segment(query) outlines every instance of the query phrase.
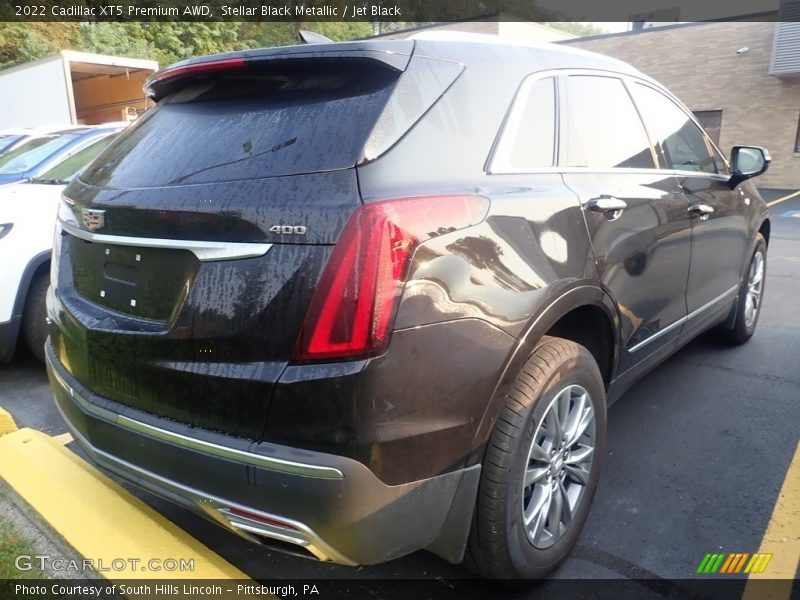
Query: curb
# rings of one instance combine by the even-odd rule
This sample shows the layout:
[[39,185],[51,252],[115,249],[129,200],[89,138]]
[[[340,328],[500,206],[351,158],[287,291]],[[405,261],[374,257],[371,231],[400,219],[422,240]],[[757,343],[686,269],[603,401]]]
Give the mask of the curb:
[[[91,561],[102,576],[109,580],[194,578],[251,580],[249,577],[129,492],[47,435],[29,428],[17,429],[11,416],[0,407],[0,478],[55,532],[80,555]],[[174,562],[179,568],[170,568]]]
[[0,436],[4,436],[2,435],[13,432],[17,430],[16,424],[12,416],[5,410],[0,407]]

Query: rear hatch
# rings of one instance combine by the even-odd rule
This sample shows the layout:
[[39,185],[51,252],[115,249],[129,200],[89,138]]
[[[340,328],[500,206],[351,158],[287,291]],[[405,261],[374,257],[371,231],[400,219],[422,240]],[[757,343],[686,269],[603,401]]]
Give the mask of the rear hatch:
[[348,218],[361,204],[355,168],[409,61],[413,42],[287,48],[237,54],[176,65],[152,81],[151,92],[159,104],[122,135],[66,191],[61,213],[62,232],[57,241],[57,295],[64,308],[53,342],[61,362],[91,391],[125,405],[194,426],[257,439],[265,423],[272,389],[290,359],[317,280]]

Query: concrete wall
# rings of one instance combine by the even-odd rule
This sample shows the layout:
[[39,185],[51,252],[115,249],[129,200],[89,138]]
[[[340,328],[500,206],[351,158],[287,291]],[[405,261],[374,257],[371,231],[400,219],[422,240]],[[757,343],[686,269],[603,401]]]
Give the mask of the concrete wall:
[[[800,188],[800,155],[794,152],[800,109],[800,78],[777,78],[768,74],[775,27],[775,23],[759,22],[722,22],[649,29],[642,32],[571,40],[562,43],[611,56],[628,62],[666,86],[692,110],[722,110],[720,146],[727,154],[732,145],[747,143],[766,146],[774,159],[769,171],[757,180],[761,187]],[[748,53],[737,54],[737,49],[749,47]]]

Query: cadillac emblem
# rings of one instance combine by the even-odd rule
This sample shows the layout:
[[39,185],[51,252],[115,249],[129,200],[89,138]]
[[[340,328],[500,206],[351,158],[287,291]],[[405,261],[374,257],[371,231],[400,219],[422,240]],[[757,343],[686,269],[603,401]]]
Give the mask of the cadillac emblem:
[[93,231],[102,228],[105,224],[105,210],[82,208],[82,219],[83,223],[88,229]]

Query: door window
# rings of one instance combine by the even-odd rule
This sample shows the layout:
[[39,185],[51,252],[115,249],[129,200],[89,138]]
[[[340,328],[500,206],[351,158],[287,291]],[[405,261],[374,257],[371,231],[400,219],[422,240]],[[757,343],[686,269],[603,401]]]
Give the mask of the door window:
[[523,84],[515,100],[496,151],[492,167],[493,172],[511,171],[516,172],[532,169],[550,167],[554,165],[556,121],[555,79],[550,77],[533,80],[529,79]]
[[655,168],[656,166],[650,143],[641,120],[629,95],[620,79],[610,77],[575,75],[567,78],[568,93],[567,144],[567,165],[574,167],[613,168]]
[[720,171],[710,151],[703,132],[679,106],[662,93],[650,87],[637,83],[632,86],[634,97],[651,131],[658,137],[668,165],[677,170],[716,173]]
[[701,125],[709,137],[717,144],[719,144],[720,138],[722,115],[722,110],[708,110],[706,111],[693,111],[694,116]]

